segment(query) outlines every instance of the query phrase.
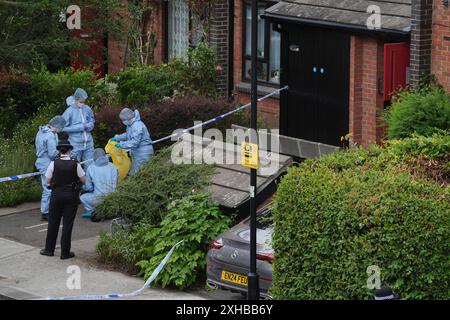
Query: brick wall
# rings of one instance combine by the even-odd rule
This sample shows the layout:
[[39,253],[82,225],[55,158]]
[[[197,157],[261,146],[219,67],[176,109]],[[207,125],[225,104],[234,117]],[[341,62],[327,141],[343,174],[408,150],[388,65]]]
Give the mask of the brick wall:
[[433,23],[432,46],[431,71],[437,78],[442,85],[450,92],[450,8],[443,5],[442,0],[435,0],[433,7]]
[[[233,72],[234,80],[234,95],[239,102],[243,104],[250,102],[250,94],[239,89],[238,86],[242,82],[243,54],[243,18],[245,18],[244,11],[243,0],[235,0],[234,21],[234,47],[233,62],[234,74]],[[280,103],[279,99],[274,98],[270,98],[258,104],[258,116],[262,119],[272,128],[279,128],[279,123]],[[263,95],[261,92],[259,96]]]
[[417,84],[422,76],[428,76],[431,71],[431,57],[432,35],[432,10],[433,0],[412,0],[411,34],[411,47],[410,78],[411,84]]
[[379,118],[380,112],[383,109],[383,97],[379,93],[377,81],[383,74],[383,43],[378,39],[362,36],[351,36],[350,67],[350,90],[349,113],[349,127],[352,134],[351,142],[365,147],[378,141],[382,138],[384,129],[380,126]]
[[166,11],[166,7],[164,3],[159,2],[155,4],[156,14],[156,20],[154,26],[154,32],[156,36],[156,42],[157,40],[156,46],[154,52],[154,62],[157,64],[163,63],[165,59],[166,47],[166,43],[165,39],[166,35],[165,24]]
[[229,8],[228,0],[214,0],[211,4],[210,46],[215,50],[218,65],[221,67],[222,71],[218,73],[217,82],[217,87],[221,96],[226,96],[228,93],[228,34],[229,36],[228,17]]
[[[154,34],[156,35],[156,46],[154,52],[154,62],[157,64],[161,63],[165,58],[165,27],[165,12],[166,8],[164,4],[165,3],[157,2],[154,4],[155,16],[155,21],[152,26]],[[125,58],[126,53],[130,54],[129,53],[126,46],[126,39],[123,39],[123,41],[116,41],[110,38],[108,45],[108,59],[109,57],[108,72],[110,73],[114,73],[122,70],[124,66]],[[123,15],[127,15],[124,12]]]
[[[279,128],[279,99],[268,99],[258,104],[258,117],[266,123],[270,128],[274,129]],[[242,104],[246,104],[250,102],[251,98],[250,94],[242,92],[236,92],[238,101]]]

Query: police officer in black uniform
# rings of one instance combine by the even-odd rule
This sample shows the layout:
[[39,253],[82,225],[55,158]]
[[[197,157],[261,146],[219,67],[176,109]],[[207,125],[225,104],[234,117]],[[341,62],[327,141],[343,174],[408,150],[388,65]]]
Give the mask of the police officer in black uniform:
[[61,220],[63,220],[63,225],[61,241],[61,259],[67,259],[75,257],[74,253],[70,251],[71,247],[71,239],[73,226],[79,203],[79,193],[81,188],[81,184],[85,182],[85,173],[77,160],[71,157],[70,153],[73,147],[68,141],[60,141],[56,149],[60,152],[60,157],[51,162],[45,175],[47,184],[52,191],[50,201],[48,228],[45,249],[41,250],[40,255],[53,256],[55,248]]

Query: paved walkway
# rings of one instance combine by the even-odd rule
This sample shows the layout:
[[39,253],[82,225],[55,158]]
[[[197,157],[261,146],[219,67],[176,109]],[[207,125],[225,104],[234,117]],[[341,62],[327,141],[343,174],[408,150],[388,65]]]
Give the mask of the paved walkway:
[[[70,296],[85,294],[129,293],[142,287],[144,283],[142,278],[126,275],[122,273],[103,269],[97,264],[95,248],[100,230],[109,230],[109,222],[93,223],[78,216],[74,230],[74,239],[72,243],[72,250],[76,255],[75,259],[59,260],[59,248],[58,246],[54,257],[41,256],[39,252],[44,242],[46,225],[40,221],[39,211],[29,211],[27,212],[7,215],[0,217],[0,296],[16,299],[30,299],[47,297]],[[240,294],[234,294],[224,291],[210,291],[205,289],[188,292],[155,288],[150,288],[140,296],[133,298],[150,300],[155,299],[190,300],[205,299],[241,299]],[[67,272],[69,266],[78,266],[81,272],[81,289],[70,290],[67,286],[67,281],[71,275]]]

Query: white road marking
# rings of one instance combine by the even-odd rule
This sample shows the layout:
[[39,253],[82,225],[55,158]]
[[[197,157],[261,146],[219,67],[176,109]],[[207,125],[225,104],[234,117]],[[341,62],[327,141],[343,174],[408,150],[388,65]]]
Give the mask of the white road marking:
[[[40,229],[42,230],[38,230],[38,232],[44,232],[48,230],[49,229]],[[61,228],[62,228],[62,226],[58,227]]]
[[37,227],[43,226],[49,224],[47,223],[44,223],[40,224],[27,227],[24,228],[28,230],[29,229],[31,229]]

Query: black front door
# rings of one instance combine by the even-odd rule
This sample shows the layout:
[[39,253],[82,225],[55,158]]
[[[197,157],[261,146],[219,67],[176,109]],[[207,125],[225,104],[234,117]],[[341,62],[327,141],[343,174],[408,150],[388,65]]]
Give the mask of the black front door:
[[350,38],[348,34],[330,30],[297,26],[287,26],[283,44],[284,56],[282,60],[283,80],[289,87],[289,91],[281,101],[280,129],[282,134],[298,138],[334,145],[340,145],[340,138],[349,132],[349,77],[350,55]]

